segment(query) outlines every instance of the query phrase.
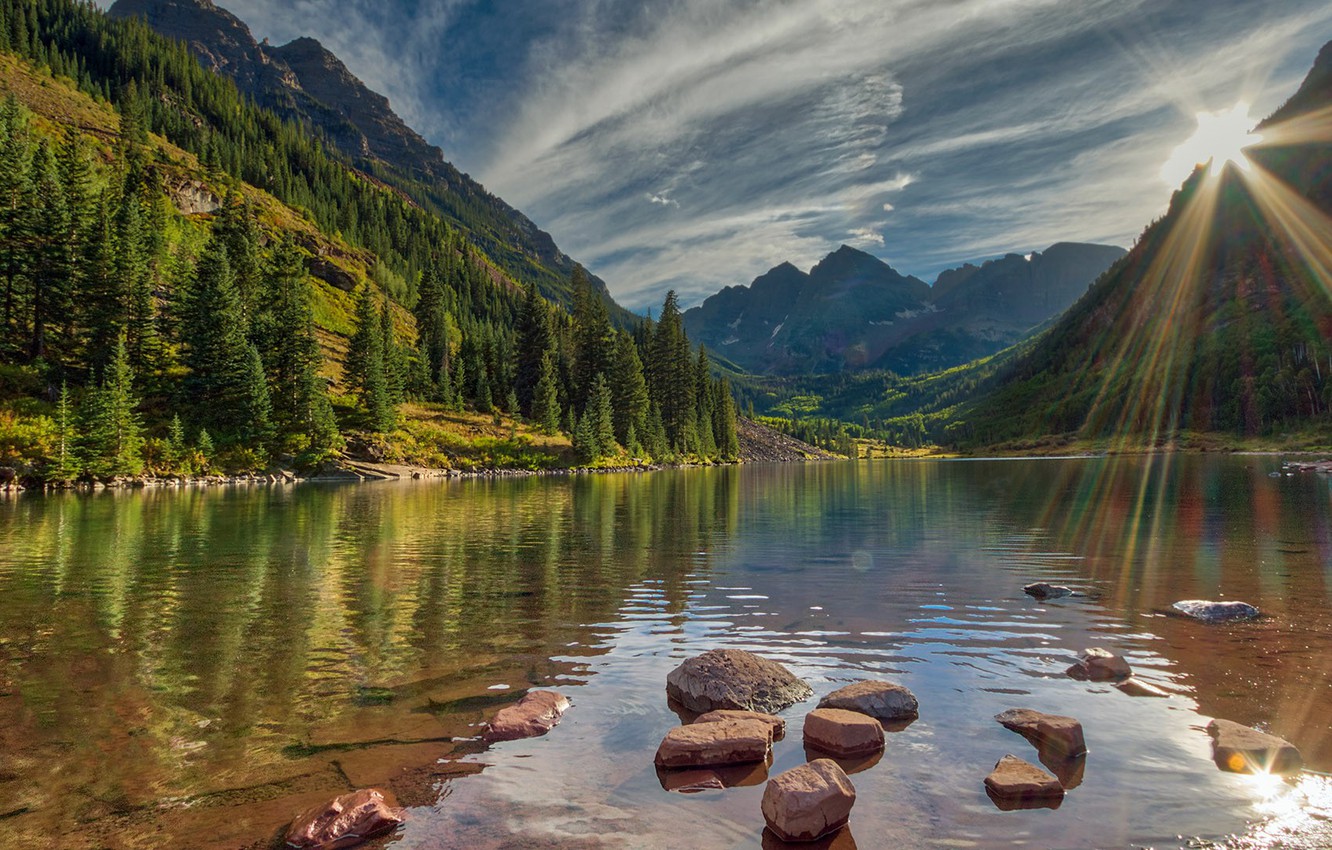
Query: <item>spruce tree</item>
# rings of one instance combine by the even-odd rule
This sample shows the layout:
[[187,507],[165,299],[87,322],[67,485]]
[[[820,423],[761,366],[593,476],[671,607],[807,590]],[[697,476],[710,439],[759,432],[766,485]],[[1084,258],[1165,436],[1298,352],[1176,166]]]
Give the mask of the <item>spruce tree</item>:
[[637,347],[629,333],[617,333],[615,352],[609,376],[612,398],[616,439],[628,449],[630,445],[630,433],[641,436],[645,431],[649,400],[648,389]]
[[81,437],[80,451],[82,464],[94,477],[103,478],[138,474],[143,469],[141,424],[136,410],[138,402],[133,391],[133,377],[124,335],[119,338],[100,386],[86,394],[81,410]]
[[602,457],[611,456],[619,452],[615,433],[610,388],[603,375],[598,374],[593,381],[583,419],[595,443],[597,456]]
[[81,472],[77,449],[79,438],[76,420],[76,412],[73,407],[67,384],[62,383],[60,394],[57,402],[55,420],[55,444],[46,475],[47,480],[60,482],[71,481],[79,477]]
[[538,381],[535,389],[529,418],[537,424],[546,435],[553,435],[559,431],[561,410],[559,401],[556,371],[552,352],[548,349],[542,356]]
[[408,365],[405,352],[397,337],[389,302],[386,298],[381,307],[380,320],[380,332],[383,343],[383,356],[386,391],[390,405],[396,406],[405,401],[406,384],[408,375]]
[[573,397],[574,405],[582,409],[586,404],[598,375],[604,376],[610,372],[615,353],[615,340],[604,300],[593,287],[589,278],[581,266],[575,266],[571,281],[575,301],[574,310],[574,344],[575,352]]
[[659,409],[667,439],[672,449],[689,453],[697,450],[695,371],[675,292],[671,291],[667,295],[659,321],[652,337],[648,369],[651,397]]
[[715,385],[715,402],[713,407],[714,429],[718,453],[723,460],[734,462],[739,460],[740,454],[738,431],[738,416],[729,381],[722,379]]
[[541,296],[535,282],[528,284],[516,326],[515,370],[513,386],[521,413],[534,420],[540,420],[534,411],[538,387],[543,371],[543,361],[555,345],[548,302]]
[[346,384],[356,393],[365,417],[366,426],[370,431],[381,432],[391,430],[394,426],[396,417],[386,380],[385,355],[381,316],[375,302],[375,294],[368,281],[360,289],[356,306],[356,327],[350,342],[346,362]]

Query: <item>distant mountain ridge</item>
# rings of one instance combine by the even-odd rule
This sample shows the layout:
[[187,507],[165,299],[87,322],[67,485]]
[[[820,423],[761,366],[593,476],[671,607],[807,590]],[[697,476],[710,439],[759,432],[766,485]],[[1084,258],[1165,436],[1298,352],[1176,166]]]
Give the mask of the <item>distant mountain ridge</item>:
[[1028,256],[1013,254],[978,265],[969,264],[942,273],[932,287],[912,276],[903,276],[875,256],[844,245],[806,273],[785,262],[745,286],[728,287],[684,314],[688,334],[742,368],[761,374],[785,375],[885,368],[904,374],[948,368],[1000,350],[1069,307],[1096,278],[1127,252],[1114,246],[1060,243]]
[[[204,66],[233,79],[240,90],[259,105],[313,129],[359,168],[403,191],[416,202],[439,211],[465,232],[517,280],[536,278],[547,295],[569,304],[568,280],[576,263],[559,249],[553,238],[524,215],[445,160],[442,150],[430,144],[395,113],[386,97],[371,90],[315,38],[303,37],[278,47],[256,41],[245,22],[210,0],[117,0],[107,14],[117,18],[142,18],[159,34],[185,42]],[[604,282],[592,279],[611,305]],[[617,307],[616,315],[627,315]]]

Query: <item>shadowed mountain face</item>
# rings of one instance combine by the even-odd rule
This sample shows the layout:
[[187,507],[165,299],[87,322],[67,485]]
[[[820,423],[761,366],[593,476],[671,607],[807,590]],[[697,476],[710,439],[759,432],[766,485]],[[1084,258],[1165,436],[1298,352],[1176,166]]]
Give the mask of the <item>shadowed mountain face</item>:
[[967,417],[973,438],[987,443],[1031,435],[1078,432],[1087,436],[1169,435],[1180,430],[1264,434],[1327,426],[1332,408],[1332,220],[1332,141],[1327,128],[1332,106],[1332,46],[1325,46],[1301,89],[1261,127],[1263,142],[1248,151],[1248,169],[1229,163],[1212,170],[1200,167],[1173,197],[1167,216],[1151,225],[1131,253],[1037,343],[1009,366],[995,393],[979,401]]
[[[567,282],[575,263],[557,247],[552,238],[523,215],[446,161],[441,150],[431,145],[397,115],[385,97],[367,88],[338,58],[313,38],[300,38],[280,48],[256,42],[245,22],[208,0],[117,0],[108,13],[115,18],[141,18],[162,35],[185,42],[204,66],[232,78],[242,92],[283,117],[311,127],[361,169],[405,192],[420,204],[435,209],[464,231],[515,280],[537,279],[547,295],[569,303]],[[605,294],[604,282],[593,279]]]
[[688,334],[743,368],[756,373],[787,374],[882,368],[905,374],[951,367],[1002,349],[1072,304],[1102,272],[1126,252],[1116,247],[1063,243],[1029,256],[1012,255],[977,266],[969,264],[941,274],[933,289],[917,278],[904,276],[873,256],[844,245],[805,274],[787,262],[755,280],[750,287],[729,287],[684,315]]

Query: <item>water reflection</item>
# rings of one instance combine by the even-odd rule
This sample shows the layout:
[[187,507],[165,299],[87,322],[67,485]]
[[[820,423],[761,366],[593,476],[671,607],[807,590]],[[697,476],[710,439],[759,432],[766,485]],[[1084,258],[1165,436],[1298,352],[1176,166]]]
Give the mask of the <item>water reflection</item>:
[[[6,839],[28,846],[150,846],[208,835],[188,846],[237,847],[267,835],[293,811],[353,784],[385,784],[419,812],[400,847],[674,847],[683,822],[701,846],[754,848],[761,779],[692,795],[667,794],[650,760],[657,741],[678,719],[664,703],[663,675],[684,656],[720,645],[753,648],[792,665],[823,693],[867,675],[899,679],[921,696],[922,719],[890,736],[882,759],[855,774],[862,796],[851,826],[882,844],[1118,846],[1171,843],[1179,833],[1220,837],[1254,818],[1290,836],[1328,810],[1326,781],[1308,774],[1273,796],[1212,767],[1200,714],[1261,726],[1298,744],[1311,768],[1332,770],[1332,722],[1325,712],[1332,652],[1332,494],[1324,477],[1268,478],[1269,459],[1152,458],[1046,462],[832,464],[563,479],[141,493],[2,500],[0,508],[0,807]],[[995,813],[979,781],[1015,740],[989,718],[1008,707],[1026,705],[1082,719],[1095,760],[1085,776],[1062,770],[1072,791],[1059,812]],[[477,725],[534,686],[565,688],[576,706],[548,738],[484,749]],[[1105,684],[1071,682],[1061,674],[1078,651],[1096,644],[1125,655],[1141,681],[1171,693],[1170,699],[1134,700]],[[1257,603],[1270,615],[1257,623],[1211,628],[1157,614],[1178,598],[1223,596]],[[800,717],[811,704],[788,711],[788,741],[775,749],[774,774],[802,762]],[[1043,603],[1022,596],[1021,585],[1040,580],[1072,585],[1082,596]],[[1262,848],[1261,827],[1234,840]]]

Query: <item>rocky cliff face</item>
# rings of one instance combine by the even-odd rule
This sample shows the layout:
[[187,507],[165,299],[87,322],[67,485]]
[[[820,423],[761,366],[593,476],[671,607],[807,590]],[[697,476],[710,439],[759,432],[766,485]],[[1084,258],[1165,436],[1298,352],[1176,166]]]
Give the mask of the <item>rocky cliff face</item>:
[[[315,39],[303,37],[278,47],[257,43],[245,22],[210,0],[117,0],[108,13],[115,18],[143,18],[158,33],[185,42],[204,65],[233,79],[244,94],[286,118],[311,127],[356,164],[451,219],[516,280],[536,276],[548,296],[568,299],[567,283],[575,262],[561,251],[551,237],[520,212],[492,194],[445,160],[443,152],[420,136],[394,112],[388,99],[366,87],[338,58]],[[594,279],[605,294],[604,282]]]
[[805,274],[788,263],[778,266],[746,287],[729,287],[684,314],[688,334],[743,368],[765,374],[795,374],[885,367],[906,374],[950,367],[997,351],[1070,306],[1102,272],[1126,252],[1116,247],[1062,243],[1030,256],[1011,255],[979,266],[969,264],[941,274],[933,288],[916,278],[902,275],[872,255],[844,246]]

